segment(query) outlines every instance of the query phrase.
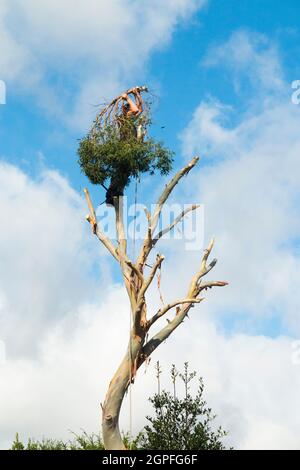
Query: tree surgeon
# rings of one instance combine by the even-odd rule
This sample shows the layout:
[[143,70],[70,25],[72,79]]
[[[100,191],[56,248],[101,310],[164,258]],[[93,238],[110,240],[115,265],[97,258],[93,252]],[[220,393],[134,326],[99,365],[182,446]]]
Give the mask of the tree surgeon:
[[[116,118],[119,131],[120,139],[125,142],[129,142],[133,139],[136,139],[141,142],[143,141],[146,133],[142,115],[144,110],[143,107],[143,101],[141,95],[141,91],[147,91],[147,87],[136,87],[131,89],[129,93],[125,93],[121,95],[122,101],[121,114]],[[111,181],[106,194],[106,204],[110,206],[114,206],[114,198],[122,196],[130,174],[123,168]],[[134,95],[134,101],[131,99],[130,94]]]
[[135,102],[131,99],[128,93],[122,94],[123,103],[122,108],[123,116],[128,119],[132,120],[135,133],[135,137],[139,140],[143,140],[145,135],[145,130],[143,124],[143,118],[142,114],[144,110],[143,107],[143,102],[141,94],[141,91],[147,91],[147,89],[144,85],[143,87],[136,87],[132,89],[132,93],[134,96]]
[[[151,354],[184,322],[192,308],[204,300],[203,293],[214,287],[223,287],[227,285],[227,281],[205,281],[205,277],[211,272],[217,263],[216,259],[208,261],[214,245],[214,238],[210,243],[204,253],[197,269],[191,279],[185,297],[173,301],[163,302],[158,310],[151,312],[152,306],[148,304],[149,290],[160,271],[165,256],[156,252],[156,247],[160,239],[171,232],[189,214],[199,208],[199,203],[185,208],[168,226],[159,227],[163,209],[180,181],[192,170],[200,158],[195,156],[185,167],[178,171],[165,186],[152,211],[144,208],[148,226],[137,256],[130,260],[124,213],[123,198],[113,197],[117,193],[112,192],[111,199],[114,209],[117,240],[109,239],[102,229],[95,212],[88,189],[84,189],[89,209],[87,220],[90,224],[93,233],[107,249],[119,265],[130,305],[131,317],[131,325],[128,344],[125,354],[109,385],[105,400],[102,404],[102,429],[105,448],[109,450],[121,450],[125,449],[119,427],[119,417],[123,399],[139,368],[149,361]],[[150,136],[142,141],[137,138],[138,134],[134,131],[122,140],[117,119],[123,116],[125,122],[131,122],[142,115],[147,116],[146,112],[149,108],[149,102],[145,100],[141,108],[140,96],[142,90],[135,87],[120,95],[101,111],[88,135],[80,141],[78,152],[80,166],[92,184],[103,184],[107,180],[114,183],[117,176],[124,179],[116,190],[123,192],[129,170],[129,178],[146,173],[166,175],[172,170],[173,153],[161,143]],[[144,130],[151,121],[145,117]],[[158,326],[155,332],[151,328]],[[133,100],[127,95],[134,95]]]

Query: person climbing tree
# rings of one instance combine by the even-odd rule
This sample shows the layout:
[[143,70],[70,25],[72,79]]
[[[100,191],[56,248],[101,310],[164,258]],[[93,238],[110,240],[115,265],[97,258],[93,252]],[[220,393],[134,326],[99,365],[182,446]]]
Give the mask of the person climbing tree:
[[[152,354],[184,321],[193,307],[204,300],[203,294],[214,287],[225,287],[228,283],[224,281],[205,281],[204,279],[215,267],[217,260],[208,261],[214,246],[213,238],[202,256],[200,265],[191,280],[185,297],[165,303],[159,289],[163,305],[155,313],[151,313],[147,301],[149,289],[160,272],[165,257],[161,254],[153,253],[160,239],[171,231],[190,213],[198,209],[199,205],[195,204],[183,210],[170,224],[160,229],[159,224],[163,209],[177,184],[192,170],[199,161],[199,157],[195,157],[174,175],[170,182],[166,184],[152,212],[145,208],[148,226],[137,256],[134,249],[132,260],[129,254],[123,209],[123,198],[118,198],[112,195],[115,216],[117,240],[113,240],[106,236],[97,220],[96,214],[87,188],[85,192],[90,214],[86,217],[92,228],[92,232],[106,248],[119,265],[126,290],[129,298],[131,319],[128,346],[124,357],[110,383],[102,408],[102,428],[104,445],[107,450],[121,450],[126,449],[119,428],[119,415],[125,394],[135,379],[137,372],[142,365],[148,363]],[[120,128],[117,121],[124,99],[121,95],[101,111],[87,137],[80,142],[79,153],[79,164],[92,183],[103,185],[107,179],[121,185],[116,188],[116,194],[121,193],[132,178],[146,172],[153,174],[157,169],[162,175],[170,172],[173,160],[173,153],[151,137],[140,141],[132,132],[124,141],[120,135]],[[165,319],[167,323],[162,325],[152,334],[153,328]],[[147,117],[146,126],[151,122]]]
[[[80,141],[78,152],[81,169],[88,177],[93,184],[101,184],[106,190],[105,203],[114,206],[117,202],[119,197],[123,195],[125,187],[129,184],[132,178],[137,177],[142,173],[147,172],[154,174],[156,170],[163,174],[168,174],[172,167],[173,153],[159,142],[150,137],[146,139],[147,128],[151,125],[150,112],[151,104],[149,100],[143,100],[141,94],[149,92],[146,86],[141,87],[135,87],[120,95],[102,109],[98,115],[88,135]],[[134,101],[130,98],[130,94],[134,96]],[[105,185],[109,180],[109,188]]]
[[[144,135],[142,121],[139,117],[143,112],[143,102],[140,91],[142,89],[146,90],[146,87],[137,87],[132,89],[131,93],[135,96],[135,103],[130,97],[128,93],[123,93],[121,97],[123,101],[121,109],[121,113],[117,118],[117,123],[119,127],[120,141],[130,143],[133,138],[143,142]],[[114,206],[114,198],[117,197],[123,196],[124,189],[130,176],[129,169],[125,169],[123,165],[120,169],[123,170],[114,176],[111,180],[110,185],[106,193],[106,204],[110,206]]]
[[[131,92],[135,98],[135,102],[130,98],[128,92],[121,95],[122,98],[126,103],[123,102],[122,107],[122,116],[120,116],[119,121],[121,129],[125,128],[125,133],[121,139],[126,140],[126,129],[127,131],[129,126],[134,132],[135,137],[139,140],[143,140],[145,133],[143,129],[143,121],[142,114],[144,110],[143,107],[143,101],[141,95],[141,91],[147,91],[147,87],[134,87]],[[131,126],[126,125],[128,119],[130,119],[133,125]],[[123,125],[125,120],[125,126]]]

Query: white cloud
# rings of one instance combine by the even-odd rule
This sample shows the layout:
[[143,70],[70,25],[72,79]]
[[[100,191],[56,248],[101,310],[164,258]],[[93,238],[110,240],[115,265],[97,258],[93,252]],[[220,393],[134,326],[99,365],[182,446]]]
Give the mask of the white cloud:
[[[98,251],[89,236],[89,228],[85,226],[84,219],[85,209],[79,196],[57,172],[44,171],[35,182],[18,169],[2,162],[0,166],[0,181],[1,187],[0,206],[3,229],[0,234],[0,302],[0,311],[1,339],[6,341],[8,354],[19,355],[30,354],[36,347],[37,340],[41,340],[50,325],[54,325],[60,317],[68,314],[73,318],[73,310],[82,299],[86,300],[93,295],[94,282],[92,272],[100,262]],[[97,257],[92,257],[97,250]]]
[[[214,100],[200,104],[183,138],[184,145],[191,152],[205,148],[211,164],[189,175],[184,196],[206,203],[205,229],[207,237],[214,233],[217,237],[216,254],[220,261],[212,276],[230,281],[230,287],[207,294],[208,301],[193,309],[191,316],[155,354],[151,364],[159,358],[165,371],[172,362],[180,366],[186,359],[204,378],[208,403],[218,415],[218,422],[231,433],[227,443],[238,448],[299,448],[297,433],[299,426],[299,367],[294,360],[293,337],[299,335],[299,258],[294,240],[299,239],[300,229],[297,213],[299,205],[299,162],[300,140],[298,134],[299,109],[287,100],[283,85],[274,92],[260,88],[257,100],[240,119],[238,124],[231,125],[232,110]],[[0,168],[0,209],[3,221],[0,236],[0,297],[1,339],[7,342],[7,363],[1,366],[0,407],[1,422],[0,439],[2,448],[10,442],[17,430],[23,437],[68,437],[68,429],[97,431],[100,419],[100,408],[108,383],[126,347],[129,317],[125,292],[108,277],[104,283],[112,287],[104,293],[101,281],[90,276],[91,260],[99,260],[99,250],[83,220],[84,210],[80,197],[57,172],[43,172],[40,178],[34,180],[10,165],[2,164]],[[194,253],[185,252],[173,259],[167,258],[162,280],[164,297],[171,299],[175,290],[182,293],[199,260]],[[155,390],[154,373],[140,371],[134,391],[134,430],[140,429],[148,412],[144,397]],[[291,336],[274,334],[274,338],[267,337],[274,314],[290,329]],[[128,430],[128,401],[122,415],[122,428]],[[232,314],[231,323],[224,332],[223,325],[228,313]],[[256,43],[247,36],[256,56],[260,55]],[[267,100],[260,99],[265,91]],[[269,329],[263,324],[269,319]],[[165,374],[162,383],[167,386]]]
[[[273,101],[271,109],[263,108],[259,114],[245,117],[237,126],[230,130],[215,121],[211,123],[212,131],[202,132],[202,118],[198,119],[199,114],[210,106],[208,103],[201,104],[195,113],[193,120],[183,137],[184,143],[198,153],[201,148],[206,149],[206,156],[215,157],[213,166],[205,167],[192,176],[194,185],[199,187],[197,200],[205,204],[205,230],[207,235],[217,233],[217,247],[221,263],[217,271],[221,277],[230,280],[235,289],[227,289],[218,302],[220,309],[243,313],[249,311],[259,315],[272,313],[280,315],[281,319],[298,333],[298,313],[300,309],[300,301],[296,293],[300,288],[298,244],[300,236],[300,225],[296,210],[299,205],[299,176],[300,172],[299,163],[300,140],[298,134],[299,108],[282,100]],[[211,117],[220,112],[220,107],[211,106]],[[221,129],[216,138],[215,130],[217,125]],[[190,132],[198,126],[201,132]],[[206,121],[206,129],[210,127]]]
[[183,133],[183,139],[184,143],[183,152],[186,157],[195,154],[210,156],[212,144],[214,148],[234,143],[234,130],[227,129],[224,127],[226,116],[225,112],[230,109],[215,100],[212,102],[202,102],[195,111],[192,119]]
[[112,0],[108,2],[104,0],[66,0],[62,2],[58,0],[2,0],[0,11],[0,39],[3,46],[0,61],[0,75],[2,79],[14,81],[9,83],[15,92],[29,93],[37,99],[40,105],[68,123],[80,128],[87,125],[95,113],[92,105],[96,105],[103,97],[107,98],[120,91],[120,87],[132,86],[133,75],[143,80],[145,64],[151,52],[166,45],[170,40],[173,32],[177,25],[188,18],[205,4],[207,0],[169,0],[162,2],[157,0],[149,2],[145,0]]
[[209,50],[204,59],[202,64],[206,66],[214,66],[222,64],[230,70],[231,74],[230,78],[233,79],[237,90],[244,84],[250,81],[256,87],[256,94],[261,89],[271,91],[279,91],[284,85],[284,77],[283,70],[276,45],[270,41],[265,35],[252,32],[251,33],[244,30],[240,30],[233,33],[228,41],[218,46],[212,46]]
[[[192,320],[183,325],[161,348],[153,357],[146,374],[140,370],[136,384],[133,389],[133,432],[138,431],[145,424],[144,416],[152,410],[145,399],[157,390],[153,367],[156,360],[160,359],[163,371],[161,379],[163,388],[170,388],[168,370],[173,361],[181,368],[184,360],[189,360],[190,366],[204,375],[207,401],[219,415],[216,424],[220,424],[231,432],[225,443],[240,448],[297,448],[298,417],[294,410],[298,408],[299,368],[293,364],[291,358],[292,349],[290,340],[284,337],[275,339],[242,335],[226,338],[216,331],[208,317],[199,317],[195,308]],[[124,353],[129,323],[126,295],[119,286],[113,286],[100,304],[79,306],[75,313],[78,319],[69,336],[64,335],[60,320],[40,345],[40,354],[35,360],[21,359],[8,361],[1,369],[1,445],[12,441],[16,430],[24,440],[29,436],[39,438],[43,436],[67,439],[71,437],[69,430],[80,432],[81,427],[90,432],[99,430],[100,416],[100,403],[104,398],[109,380]],[[124,403],[121,424],[122,429],[129,430],[129,405],[127,396]]]

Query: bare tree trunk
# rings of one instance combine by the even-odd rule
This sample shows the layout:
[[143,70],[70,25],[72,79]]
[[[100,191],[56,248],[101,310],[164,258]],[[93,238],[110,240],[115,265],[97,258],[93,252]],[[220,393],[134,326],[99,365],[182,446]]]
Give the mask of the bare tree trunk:
[[119,415],[123,399],[127,389],[130,378],[130,368],[129,355],[127,354],[124,358],[115,375],[110,383],[102,411],[102,426],[103,440],[105,448],[111,450],[125,450],[125,447],[123,443],[119,428]]
[[[195,210],[200,206],[194,205],[182,212],[171,225],[155,234],[162,209],[171,193],[182,177],[188,174],[191,169],[195,166],[199,159],[195,157],[192,161],[177,173],[165,188],[156,205],[152,215],[146,210],[148,222],[148,230],[140,252],[135,263],[128,258],[126,236],[124,228],[122,197],[115,201],[116,225],[118,240],[117,246],[103,233],[97,222],[96,215],[87,189],[85,193],[90,213],[87,217],[93,232],[114,258],[119,263],[130,302],[132,319],[132,325],[127,352],[110,383],[102,410],[102,425],[104,446],[108,450],[126,450],[119,429],[119,417],[122,403],[126,392],[129,386],[134,380],[137,370],[149,357],[175,330],[183,322],[191,308],[203,300],[199,295],[203,292],[217,286],[226,286],[228,282],[220,281],[203,282],[203,278],[216,266],[217,259],[206,265],[214,245],[214,239],[204,252],[199,270],[192,278],[186,297],[166,304],[148,319],[147,312],[146,292],[154,279],[164,260],[164,256],[157,254],[147,278],[144,272],[149,265],[147,261],[152,250],[163,236],[170,231],[190,212]],[[149,331],[154,324],[173,310],[173,318],[152,337],[148,340]]]
[[137,361],[138,354],[141,348],[141,338],[136,337],[134,341],[132,338],[131,346],[129,345],[127,352],[110,383],[102,410],[102,428],[103,440],[105,448],[111,450],[125,450],[125,448],[119,428],[119,416],[121,407],[125,394],[134,378],[134,365]]

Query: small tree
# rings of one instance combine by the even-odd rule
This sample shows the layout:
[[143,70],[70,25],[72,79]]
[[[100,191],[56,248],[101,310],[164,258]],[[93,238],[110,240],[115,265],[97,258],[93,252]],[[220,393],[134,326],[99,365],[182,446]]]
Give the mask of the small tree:
[[[152,417],[146,416],[151,425],[146,425],[138,439],[138,448],[153,450],[221,450],[225,448],[221,440],[226,436],[226,432],[220,427],[214,432],[211,428],[211,424],[215,418],[203,397],[204,386],[201,377],[199,380],[199,388],[194,398],[189,391],[189,384],[197,373],[188,373],[188,364],[185,363],[183,375],[178,373],[173,365],[171,372],[173,386],[173,394],[163,390],[161,393],[158,386],[158,393],[149,399],[154,409],[155,415]],[[183,398],[177,397],[176,379],[178,375],[182,379],[185,389],[185,393]],[[160,374],[159,364],[157,364],[158,372],[158,378]]]
[[[198,270],[192,278],[185,297],[168,303],[149,316],[146,295],[164,260],[164,256],[157,253],[151,261],[151,256],[159,240],[168,233],[189,213],[197,209],[200,205],[193,205],[181,212],[170,225],[161,230],[157,230],[158,225],[163,208],[172,192],[181,179],[189,173],[199,161],[198,157],[194,158],[175,175],[165,187],[155,206],[152,214],[145,208],[148,227],[136,261],[129,258],[123,211],[123,198],[119,197],[131,176],[135,175],[136,168],[144,163],[139,161],[145,151],[146,165],[142,171],[152,171],[156,168],[167,174],[170,169],[170,153],[162,147],[155,147],[154,143],[147,147],[146,141],[132,144],[141,146],[141,153],[131,153],[127,140],[120,135],[118,139],[113,138],[113,147],[104,165],[105,153],[102,146],[107,141],[96,141],[94,152],[87,143],[87,151],[83,144],[80,155],[83,170],[93,183],[102,183],[107,178],[111,178],[124,171],[125,176],[119,192],[112,198],[115,216],[117,243],[107,237],[97,220],[95,211],[88,190],[85,191],[89,212],[87,219],[91,226],[93,232],[120,266],[123,280],[130,302],[132,324],[126,353],[110,383],[102,409],[102,429],[105,448],[109,450],[121,450],[125,448],[119,429],[119,415],[124,396],[134,379],[139,368],[161,344],[165,341],[186,318],[191,308],[203,300],[202,293],[215,286],[227,286],[227,281],[203,281],[203,278],[216,266],[217,260],[207,263],[214,245],[213,239],[204,253]],[[110,117],[121,98],[117,97],[104,111],[108,117],[105,121],[96,120],[96,131],[92,129],[91,136],[109,124]],[[174,312],[167,324],[151,337],[151,327],[172,311]],[[113,162],[116,149],[120,150],[116,165]],[[147,163],[147,148],[150,148]],[[109,146],[112,141],[108,138],[107,142]],[[128,142],[132,142],[131,136]]]

